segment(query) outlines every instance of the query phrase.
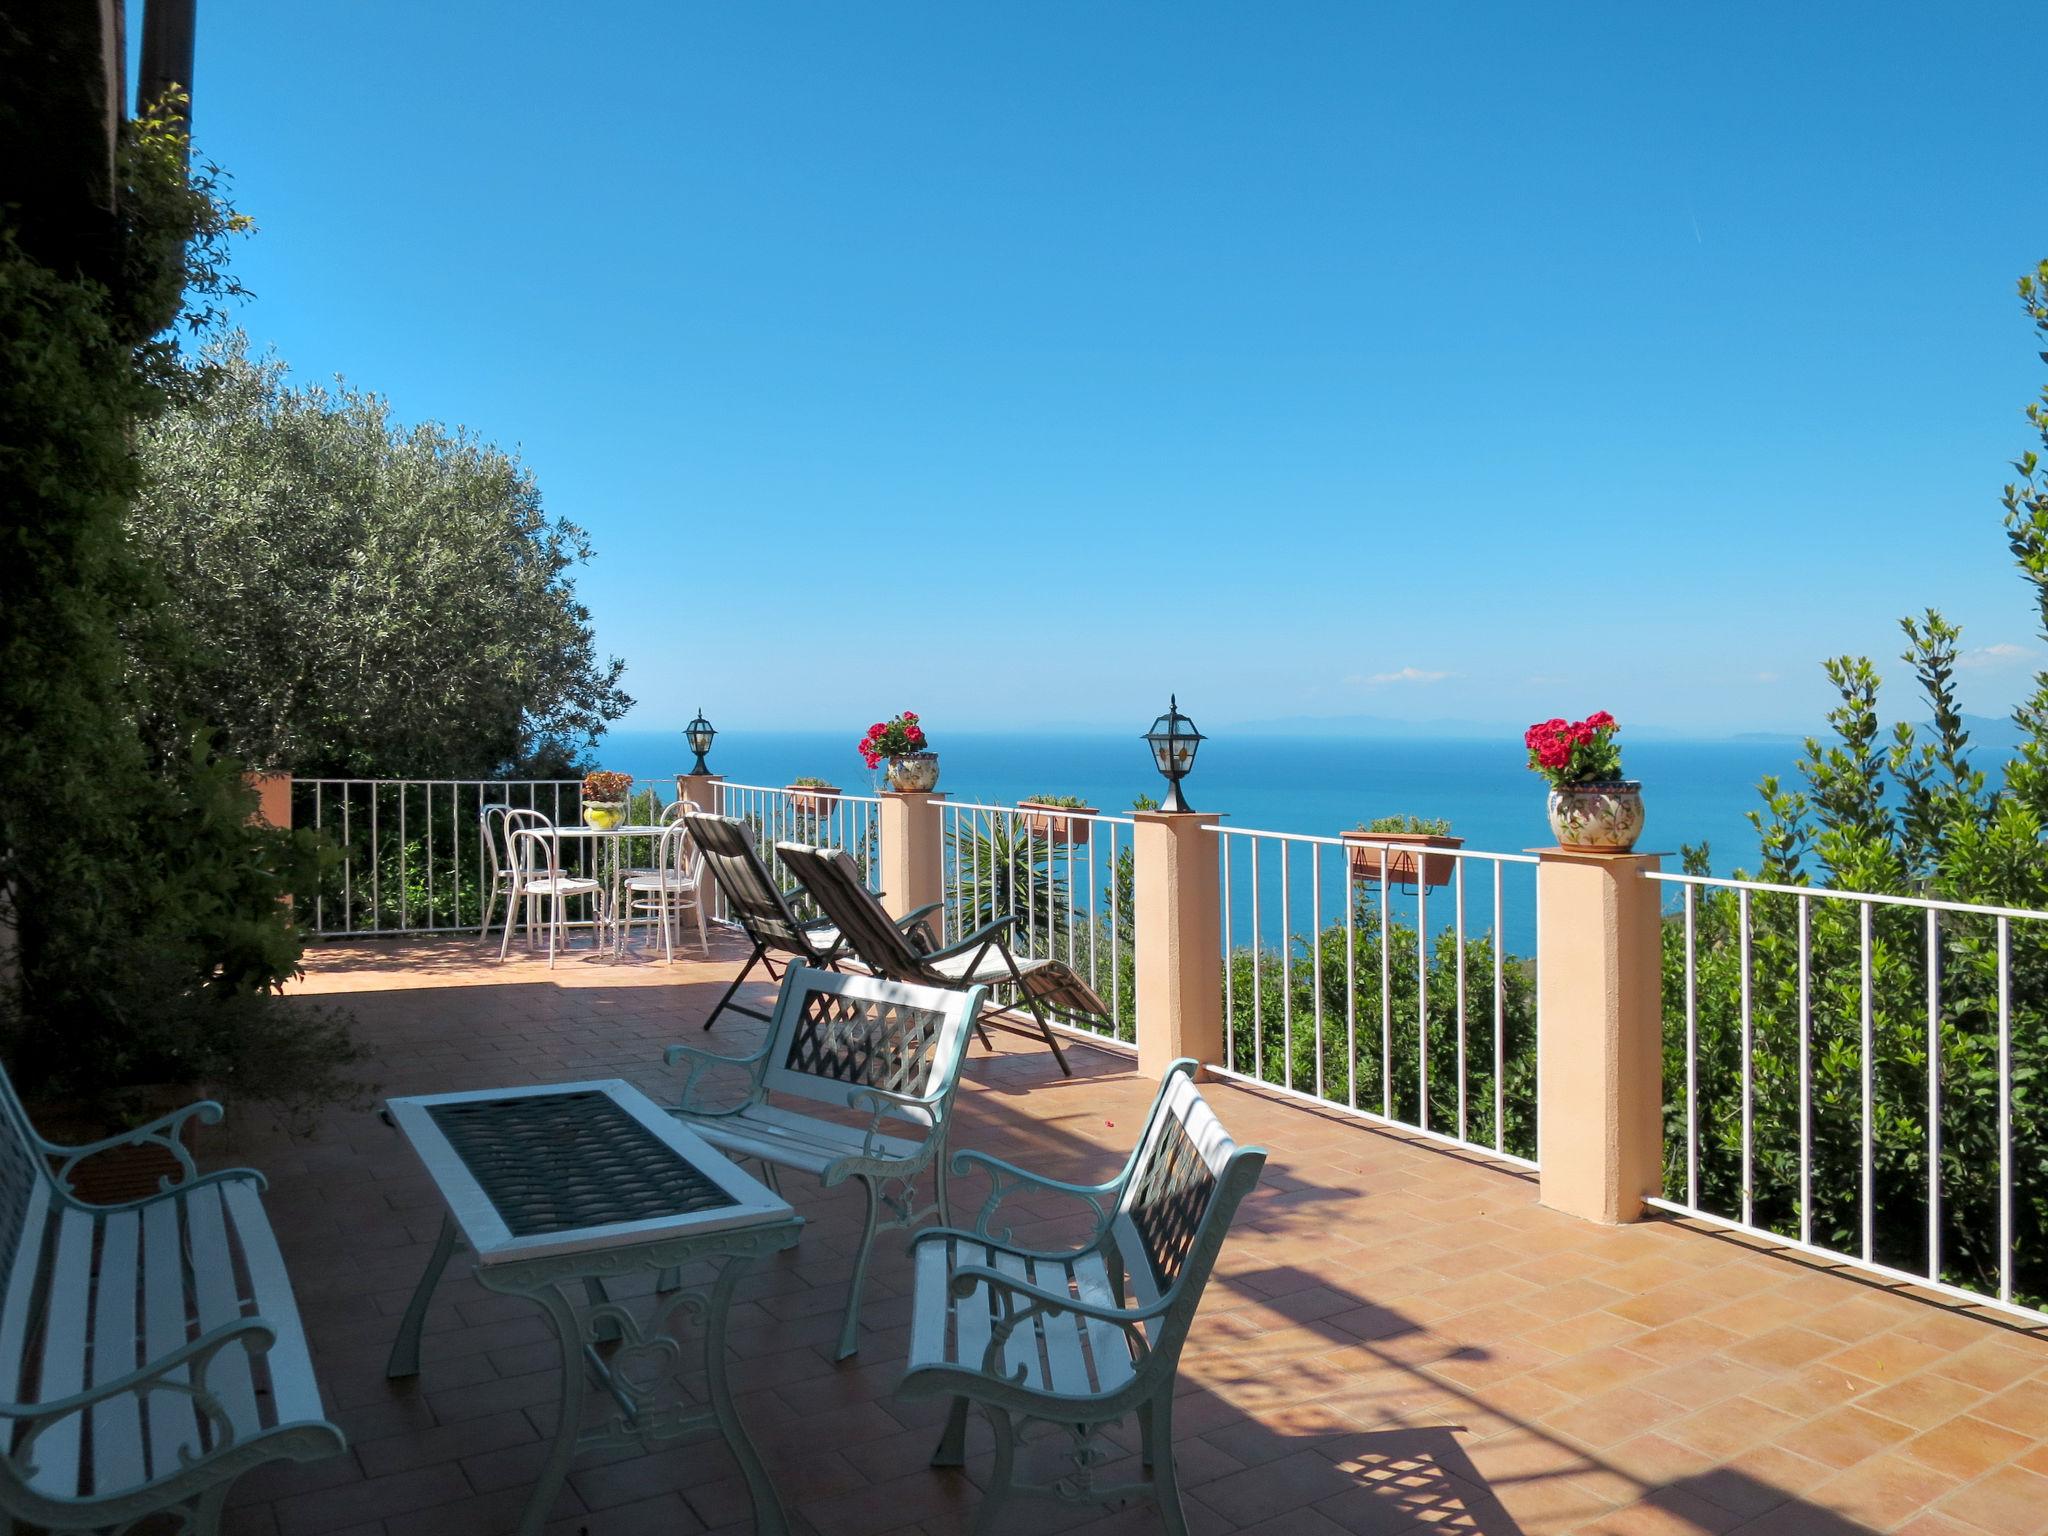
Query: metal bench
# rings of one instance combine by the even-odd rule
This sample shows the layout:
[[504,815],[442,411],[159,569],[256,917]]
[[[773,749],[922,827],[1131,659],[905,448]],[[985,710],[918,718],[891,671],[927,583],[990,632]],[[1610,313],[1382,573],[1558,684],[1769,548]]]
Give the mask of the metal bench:
[[[264,1178],[250,1169],[200,1174],[180,1138],[187,1122],[217,1123],[220,1106],[199,1102],[124,1136],[73,1148],[52,1144],[34,1131],[4,1072],[0,1070],[0,1285],[0,1506],[18,1522],[64,1532],[131,1525],[153,1514],[169,1514],[185,1532],[215,1533],[232,1480],[264,1462],[321,1458],[347,1449],[343,1435],[324,1418],[307,1345],[279,1250],[260,1199]],[[179,1174],[153,1196],[116,1204],[85,1204],[71,1193],[72,1170],[90,1156],[126,1146],[155,1146],[175,1159]]]
[[[932,1462],[937,1467],[962,1465],[968,1405],[978,1402],[995,1430],[995,1467],[976,1530],[987,1530],[1012,1492],[1084,1503],[1152,1499],[1172,1533],[1186,1533],[1172,1456],[1172,1409],[1177,1363],[1204,1287],[1241,1199],[1257,1184],[1267,1153],[1234,1144],[1194,1085],[1195,1060],[1183,1058],[1168,1068],[1132,1157],[1117,1177],[1100,1185],[1076,1185],[1043,1177],[980,1153],[964,1150],[950,1159],[955,1176],[982,1168],[992,1185],[972,1231],[933,1229],[913,1240],[915,1286],[905,1396],[951,1395],[953,1407]],[[989,1226],[1004,1198],[1019,1190],[1070,1195],[1094,1208],[1097,1224],[1092,1241],[1068,1253],[1016,1247]],[[1023,1483],[1014,1476],[1020,1434],[1033,1420],[1055,1425],[1072,1437],[1071,1472],[1046,1484]],[[1133,1412],[1137,1415],[1148,1479],[1097,1486],[1095,1469],[1123,1453],[1098,1432]]]
[[[776,1169],[789,1168],[816,1175],[826,1189],[857,1178],[866,1193],[866,1222],[850,1287],[836,1358],[844,1359],[856,1351],[859,1308],[872,1247],[879,1231],[913,1227],[935,1212],[942,1223],[951,1220],[943,1155],[968,1034],[986,997],[986,988],[942,990],[830,972],[793,962],[785,974],[766,1040],[748,1057],[730,1057],[679,1044],[666,1050],[667,1062],[689,1067],[675,1115],[705,1140],[732,1157],[757,1159],[777,1187]],[[721,1108],[706,1107],[698,1092],[706,1073],[720,1066],[743,1068],[751,1075],[743,1101]],[[767,1102],[770,1095],[853,1113],[860,1123],[831,1120],[812,1110]],[[927,1165],[934,1169],[934,1202],[920,1205],[915,1182]]]

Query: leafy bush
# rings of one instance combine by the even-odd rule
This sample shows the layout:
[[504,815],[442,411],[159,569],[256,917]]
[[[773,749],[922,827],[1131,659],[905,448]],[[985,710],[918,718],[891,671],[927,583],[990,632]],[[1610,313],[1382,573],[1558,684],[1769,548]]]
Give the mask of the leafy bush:
[[[1796,789],[1766,778],[1752,823],[1759,837],[1758,880],[2034,910],[2048,907],[2048,671],[2015,716],[2026,737],[1995,786],[1975,764],[1955,689],[1962,634],[1933,610],[1900,623],[1931,729],[1879,723],[1879,675],[1868,657],[1838,656],[1824,665],[1841,701],[1828,717],[1830,737],[1806,740]],[[1999,1285],[1999,922],[1990,916],[1943,913],[1933,969],[1940,1002],[1930,1025],[1927,915],[1917,908],[1868,908],[1871,1203],[1874,1258],[1919,1273],[1928,1268],[1930,1130],[1939,1134],[1941,1278],[1986,1292]],[[1749,902],[1751,1197],[1756,1222],[1788,1236],[1800,1235],[1802,1105],[1811,1140],[1809,1225],[1815,1242],[1860,1253],[1863,1221],[1864,907],[1824,898],[1752,892]],[[1731,1216],[1742,1209],[1743,1046],[1740,896],[1722,889],[1693,899],[1700,1203]],[[2048,1301],[2048,1111],[2041,1096],[2048,1055],[2048,922],[2009,921],[2014,1290],[2019,1300]],[[1664,929],[1667,1194],[1685,1195],[1687,972],[1683,911]],[[2033,596],[2048,641],[2048,491],[2037,452],[2023,452],[2003,496],[2008,547]],[[2048,339],[2048,261],[2018,285],[2036,334]],[[1806,907],[1808,1044],[1802,1093],[1800,907]],[[2025,413],[2048,446],[2048,389]],[[1942,1105],[1930,1126],[1930,1056]],[[1687,869],[1706,872],[1707,850],[1687,849]]]
[[[0,679],[0,1039],[23,1090],[98,1099],[134,1083],[195,1079],[301,1105],[353,1091],[346,1073],[357,1057],[338,1018],[278,1009],[273,993],[295,970],[303,937],[283,894],[319,861],[315,839],[249,825],[256,801],[204,729],[160,698],[130,664],[140,655],[168,674],[190,653],[191,636],[167,620],[156,571],[122,526],[139,480],[130,434],[192,386],[172,325],[204,328],[238,289],[221,267],[222,243],[246,222],[224,205],[212,166],[187,176],[178,125],[154,116],[124,126],[113,220],[87,237],[17,207],[0,227],[0,505]],[[21,97],[0,96],[0,121],[23,143],[33,132]],[[10,79],[24,32],[0,37]]]

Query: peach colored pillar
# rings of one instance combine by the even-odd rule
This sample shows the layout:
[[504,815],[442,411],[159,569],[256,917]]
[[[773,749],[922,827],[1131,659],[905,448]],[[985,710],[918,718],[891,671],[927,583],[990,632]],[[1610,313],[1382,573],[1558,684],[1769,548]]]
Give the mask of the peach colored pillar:
[[718,787],[723,781],[721,775],[678,774],[675,778],[677,798],[691,800],[700,811],[711,814],[720,814],[722,810]]
[[287,772],[244,772],[243,777],[245,785],[256,792],[258,799],[257,808],[251,820],[256,823],[274,828],[288,830],[293,826],[292,805],[293,775]]
[[1136,1029],[1140,1073],[1157,1078],[1177,1057],[1190,1056],[1206,1064],[1224,1061],[1219,864],[1215,835],[1204,830],[1221,820],[1213,813],[1135,812],[1133,842],[1134,950]]
[[[944,792],[880,792],[879,847],[884,908],[897,920],[943,897],[943,865],[940,803],[945,797]],[[943,925],[934,924],[935,933]]]
[[1660,867],[1661,855],[1599,853],[1547,847],[1538,852],[1539,1148],[1541,1201],[1556,1209],[1604,1224],[1637,1220],[1645,1197],[1658,1192],[1662,1170],[1662,986],[1660,886],[1643,875]]

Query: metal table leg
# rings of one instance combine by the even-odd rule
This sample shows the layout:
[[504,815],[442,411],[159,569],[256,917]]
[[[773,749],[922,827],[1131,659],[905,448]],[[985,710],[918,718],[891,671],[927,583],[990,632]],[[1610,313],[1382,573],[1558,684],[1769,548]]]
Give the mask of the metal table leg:
[[[581,1252],[478,1267],[478,1279],[490,1290],[529,1297],[545,1309],[560,1347],[562,1374],[559,1427],[520,1522],[519,1536],[540,1536],[575,1455],[582,1451],[636,1446],[647,1451],[681,1435],[716,1427],[732,1452],[755,1505],[755,1530],[765,1536],[788,1536],[787,1516],[734,1404],[727,1373],[725,1339],[731,1303],[738,1283],[757,1256],[795,1245],[801,1219],[631,1247]],[[684,1288],[631,1298],[596,1300],[598,1294],[616,1298],[618,1285],[592,1291],[589,1283],[643,1273],[664,1276],[666,1271],[707,1261],[717,1263],[715,1277]],[[699,1319],[709,1407],[691,1399],[679,1386],[693,1362],[671,1329],[679,1313]],[[591,1423],[586,1400],[593,1387],[607,1393],[615,1407]]]

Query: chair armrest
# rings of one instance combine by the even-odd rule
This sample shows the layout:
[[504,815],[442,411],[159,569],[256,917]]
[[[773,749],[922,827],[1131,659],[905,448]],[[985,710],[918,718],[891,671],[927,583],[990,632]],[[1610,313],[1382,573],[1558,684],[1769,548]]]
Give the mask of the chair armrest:
[[1018,923],[1018,917],[1013,913],[998,918],[942,949],[937,950],[925,956],[926,960],[949,958],[961,954],[978,945],[985,947],[1000,940],[1003,930]]
[[1001,1368],[1002,1357],[1014,1331],[1040,1315],[1071,1314],[1120,1328],[1134,1345],[1139,1367],[1150,1353],[1150,1342],[1140,1326],[1164,1315],[1174,1298],[1170,1295],[1148,1308],[1130,1309],[1087,1302],[1063,1292],[1053,1292],[991,1267],[968,1264],[952,1269],[947,1280],[952,1297],[965,1301],[977,1287],[986,1285],[1001,1307],[1001,1315],[994,1320],[980,1365],[981,1373],[999,1380],[1019,1380],[1022,1375],[1007,1376]]
[[179,1178],[165,1181],[163,1189],[176,1188],[197,1178],[196,1162],[182,1140],[184,1126],[195,1119],[204,1124],[218,1124],[223,1117],[222,1107],[215,1101],[203,1100],[185,1106],[132,1131],[82,1145],[65,1146],[37,1137],[42,1153],[61,1160],[54,1177],[67,1194],[72,1190],[71,1174],[78,1164],[95,1155],[120,1148],[155,1145],[171,1153],[179,1166]]
[[942,909],[945,904],[942,900],[925,904],[899,919],[895,920],[895,925],[901,930]]
[[[775,1037],[771,1031],[754,1052],[743,1056],[731,1056],[684,1044],[669,1045],[664,1052],[664,1061],[670,1068],[688,1062],[688,1071],[678,1098],[677,1111],[693,1115],[719,1116],[736,1114],[763,1097],[762,1082]],[[700,1076],[717,1066],[747,1069],[750,1078],[748,1094],[738,1103],[726,1109],[708,1109],[695,1106],[692,1101]]]
[[[0,1418],[31,1421],[26,1439],[11,1452],[17,1462],[25,1461],[27,1445],[53,1422],[101,1402],[133,1392],[162,1388],[196,1399],[200,1409],[213,1419],[217,1438],[232,1441],[233,1425],[203,1383],[213,1357],[230,1344],[244,1343],[252,1355],[264,1354],[275,1344],[275,1328],[260,1317],[244,1317],[214,1329],[117,1378],[99,1383],[63,1398],[39,1402],[0,1402]],[[187,1365],[193,1366],[193,1379],[163,1379]]]
[[953,1153],[949,1167],[954,1175],[963,1176],[978,1167],[987,1172],[992,1187],[976,1217],[972,1236],[1001,1243],[1008,1242],[1010,1229],[1006,1228],[999,1234],[991,1230],[990,1223],[1000,1204],[1015,1190],[1029,1188],[1067,1195],[1086,1202],[1095,1211],[1098,1236],[1109,1224],[1116,1203],[1130,1176],[1132,1163],[1128,1163],[1116,1177],[1102,1184],[1086,1185],[1059,1180],[1027,1170],[983,1152],[968,1149]]
[[877,1126],[892,1110],[929,1130],[936,1129],[939,1123],[938,1110],[948,1096],[943,1092],[927,1096],[917,1096],[874,1087],[861,1087],[848,1095],[848,1108],[870,1112]]

